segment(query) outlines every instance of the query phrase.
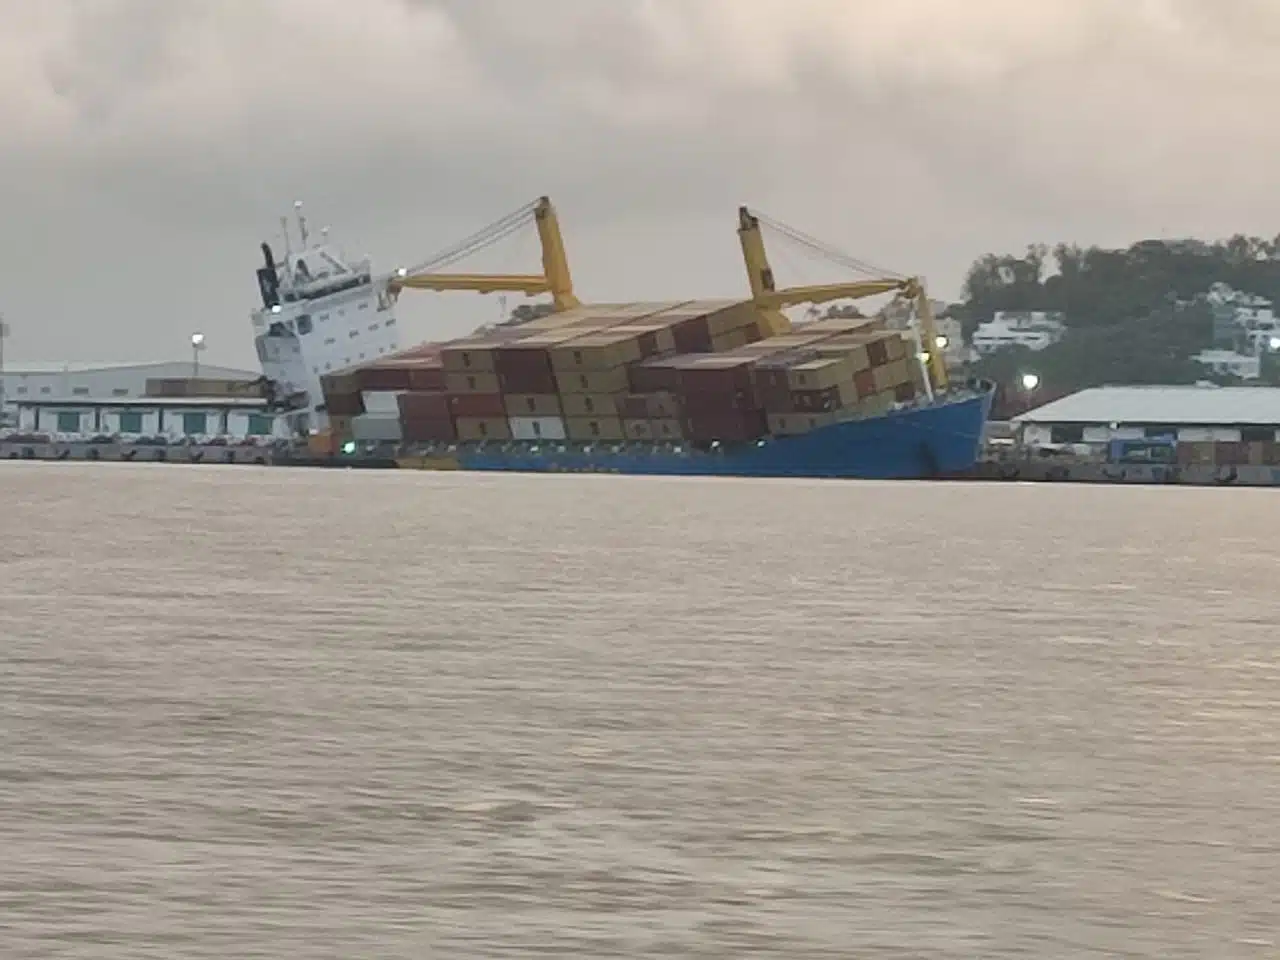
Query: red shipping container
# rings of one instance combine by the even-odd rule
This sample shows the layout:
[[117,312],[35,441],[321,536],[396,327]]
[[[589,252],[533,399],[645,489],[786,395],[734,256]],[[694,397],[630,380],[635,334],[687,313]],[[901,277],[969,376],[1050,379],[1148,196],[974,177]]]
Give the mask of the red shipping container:
[[867,344],[867,349],[870,362],[873,367],[885,365],[889,362],[889,357],[886,339],[873,340]]
[[409,391],[443,391],[445,387],[445,373],[442,366],[424,364],[410,368],[409,375]]
[[792,392],[785,384],[781,387],[761,387],[758,391],[761,406],[769,412],[786,414],[796,412]]
[[552,373],[550,353],[546,348],[528,348],[522,349],[517,346],[498,348],[495,354],[495,371],[500,375],[509,374],[518,378],[524,375],[535,376]]
[[558,388],[554,374],[549,367],[544,370],[531,367],[523,370],[506,372],[499,375],[499,382],[504,393],[516,395],[538,395],[557,394]]
[[676,348],[679,353],[709,353],[713,350],[712,340],[706,317],[702,316],[683,321],[671,327]]
[[915,399],[917,393],[917,389],[915,383],[904,383],[895,388],[894,392],[896,401],[902,403],[908,403]]
[[364,413],[363,400],[361,394],[334,394],[325,396],[326,412],[332,416],[340,416],[351,417],[360,415]]
[[754,391],[737,390],[732,392],[724,393],[698,392],[685,394],[681,399],[681,405],[687,414],[717,416],[761,409]]
[[732,365],[710,364],[703,366],[686,367],[680,370],[680,394],[685,395],[696,393],[716,393],[751,392],[754,387],[752,375],[753,359],[744,358]]
[[633,393],[642,394],[669,392],[673,393],[678,390],[680,381],[680,371],[676,369],[666,362],[656,362],[631,366],[628,371],[630,388]]
[[402,437],[405,442],[414,443],[444,442],[457,440],[457,433],[454,421],[449,418],[431,418],[427,419],[417,418],[401,419],[401,429]]
[[652,332],[643,334],[638,338],[638,345],[641,356],[645,358],[653,357],[661,352],[657,334]]
[[507,415],[503,396],[499,394],[455,394],[450,396],[450,411],[454,417],[485,418],[501,418],[506,419]]
[[451,407],[448,395],[442,392],[410,392],[399,395],[398,400],[401,418],[407,420],[449,419],[451,415]]
[[404,366],[368,366],[358,370],[357,375],[361,391],[378,392],[392,392],[410,390],[409,368]]
[[707,443],[718,440],[723,443],[744,442],[758,439],[766,435],[768,431],[766,416],[762,411],[743,411],[727,414],[689,415],[685,421],[685,431],[690,440],[701,443]]

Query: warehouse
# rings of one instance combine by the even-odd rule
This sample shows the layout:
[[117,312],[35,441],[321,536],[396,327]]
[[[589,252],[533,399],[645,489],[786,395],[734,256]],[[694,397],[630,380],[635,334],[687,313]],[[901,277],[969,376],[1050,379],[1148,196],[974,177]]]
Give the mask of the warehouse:
[[281,435],[284,420],[268,411],[266,399],[251,397],[202,398],[123,398],[103,401],[72,398],[41,400],[20,400],[16,403],[18,432],[28,435],[43,435],[63,440],[88,439],[104,436],[161,438],[168,442],[184,440],[207,440],[214,437],[235,441],[270,438]]
[[74,364],[66,363],[44,364],[14,364],[0,371],[0,397],[11,405],[26,399],[77,398],[100,400],[145,396],[147,380],[186,378],[195,375],[216,379],[254,381],[261,375],[250,371],[189,362],[172,361],[134,364]]
[[1044,405],[1014,418],[1026,446],[1081,443],[1106,444],[1113,440],[1168,438],[1185,443],[1270,443],[1280,438],[1280,387],[1226,387],[1204,386],[1126,386],[1090,388]]

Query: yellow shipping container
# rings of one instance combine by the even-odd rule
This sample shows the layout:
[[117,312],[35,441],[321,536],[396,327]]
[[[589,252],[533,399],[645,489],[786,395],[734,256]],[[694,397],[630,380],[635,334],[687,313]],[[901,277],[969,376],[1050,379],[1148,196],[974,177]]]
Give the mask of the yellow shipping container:
[[569,439],[578,442],[605,441],[621,441],[625,439],[622,420],[615,416],[612,417],[572,417],[566,418],[567,431]]
[[626,393],[629,387],[627,369],[623,367],[617,367],[612,370],[583,372],[568,374],[562,373],[556,375],[557,387],[563,399],[574,394],[615,394]]
[[495,372],[495,350],[511,341],[487,338],[476,338],[456,341],[442,348],[441,355],[442,365],[446,372]]
[[497,374],[490,372],[454,372],[446,373],[445,378],[446,392],[453,394],[497,394],[501,392],[500,382]]
[[908,362],[904,359],[899,359],[874,369],[873,374],[877,393],[891,392],[897,387],[903,384],[913,382]]
[[560,397],[554,394],[509,394],[504,397],[504,406],[509,416],[518,417],[558,417],[564,415]]
[[609,371],[629,363],[637,362],[642,359],[640,336],[634,333],[617,333],[612,330],[582,336],[551,349],[552,368],[558,373]]
[[512,435],[508,418],[486,417],[459,417],[456,422],[459,439],[465,441],[500,440],[510,440]]
[[830,357],[798,364],[786,370],[788,386],[793,390],[823,390],[846,383],[851,385],[855,371],[851,362],[843,357]]

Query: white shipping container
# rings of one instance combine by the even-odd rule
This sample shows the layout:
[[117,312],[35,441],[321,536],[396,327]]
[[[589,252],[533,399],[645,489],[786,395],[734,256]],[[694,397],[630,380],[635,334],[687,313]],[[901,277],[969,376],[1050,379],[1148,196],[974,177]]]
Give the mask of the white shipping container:
[[402,432],[398,413],[393,416],[366,413],[352,418],[352,438],[357,441],[370,442],[399,442],[402,438]]
[[512,417],[509,421],[513,438],[517,440],[566,440],[567,433],[564,419],[557,417]]
[[399,415],[399,397],[402,391],[363,391],[362,396],[365,413]]

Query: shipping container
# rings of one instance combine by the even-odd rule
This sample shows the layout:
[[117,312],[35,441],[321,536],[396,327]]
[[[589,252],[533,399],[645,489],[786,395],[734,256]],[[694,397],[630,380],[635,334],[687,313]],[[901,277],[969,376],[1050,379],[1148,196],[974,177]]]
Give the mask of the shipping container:
[[460,440],[469,442],[480,441],[507,441],[512,440],[510,426],[506,417],[477,417],[461,416],[456,418],[457,433]]
[[651,432],[654,440],[663,441],[679,441],[684,439],[683,422],[678,418],[652,418],[651,423]]
[[352,424],[354,417],[343,415],[329,415],[329,430],[336,442],[340,444],[352,439]]
[[578,394],[564,394],[561,398],[565,417],[576,418],[620,417],[618,404],[623,394]]
[[712,338],[718,338],[735,331],[739,331],[757,324],[760,317],[759,310],[752,302],[742,302],[721,310],[716,311],[707,315],[706,322],[707,329]]
[[567,436],[566,422],[563,418],[556,416],[511,416],[508,421],[513,439],[527,441],[556,440],[565,440]]
[[580,442],[603,441],[620,441],[625,439],[621,418],[614,417],[572,417],[566,419],[567,431],[569,439]]
[[547,370],[529,369],[522,372],[500,374],[498,378],[501,392],[511,395],[554,395],[558,389],[555,376]]
[[624,421],[633,420],[647,420],[650,416],[649,399],[648,395],[634,394],[628,394],[617,397],[617,413]]
[[512,417],[563,417],[563,410],[560,398],[553,392],[543,394],[505,394],[504,398],[506,413]]
[[635,335],[643,358],[648,358],[674,355],[677,351],[671,325],[647,324],[630,324],[613,329],[618,333],[630,333]]
[[1193,441],[1185,442],[1179,441],[1176,446],[1176,455],[1179,464],[1183,466],[1213,466],[1216,461],[1216,449],[1214,441]]
[[673,365],[673,360],[679,358],[674,358],[646,362],[629,368],[628,377],[630,392],[638,394],[673,393],[679,390],[680,380],[679,370]]
[[680,365],[680,395],[685,396],[691,393],[704,392],[714,393],[751,392],[754,387],[752,372],[755,361],[749,358],[707,356],[692,359]]
[[726,353],[746,346],[751,342],[745,328],[739,328],[717,336],[712,336],[712,351],[716,353]]
[[351,435],[353,440],[360,442],[400,442],[402,438],[400,419],[398,413],[390,415],[382,413],[366,413],[351,419]]
[[857,395],[860,400],[868,398],[877,393],[877,383],[875,373],[873,369],[865,369],[857,372],[854,378],[854,382]]
[[450,394],[450,409],[453,416],[471,418],[499,418],[505,420],[508,415],[506,410],[503,395],[496,394]]
[[685,394],[679,399],[682,413],[686,415],[730,415],[736,413],[761,409],[762,407],[755,390],[735,390],[731,392],[696,391]]
[[330,417],[337,416],[351,417],[364,413],[362,394],[358,393],[351,394],[334,394],[326,393],[324,397],[325,411]]
[[794,413],[796,409],[792,391],[787,387],[768,386],[758,388],[757,393],[759,404],[762,408],[771,413],[782,414]]
[[897,387],[902,384],[911,382],[911,375],[908,361],[900,359],[874,369],[873,373],[875,381],[877,393],[886,392],[892,392]]
[[834,336],[849,333],[867,333],[887,330],[887,322],[884,318],[875,317],[871,318],[827,318],[796,325],[796,332],[811,333],[828,333]]
[[322,375],[320,379],[322,391],[326,397],[332,395],[359,396],[361,391],[359,379],[355,371],[343,371]]
[[639,337],[635,334],[604,331],[583,336],[559,345],[551,350],[551,363],[557,374],[589,373],[614,370],[642,359]]
[[1217,441],[1215,445],[1215,463],[1219,465],[1239,466],[1248,464],[1248,445],[1242,442],[1228,441]]
[[369,414],[378,414],[398,416],[400,408],[399,403],[399,397],[406,391],[384,391],[364,390],[362,396],[363,412]]
[[476,373],[447,373],[445,380],[446,391],[452,394],[497,394],[503,391],[498,376],[494,373],[474,372]]
[[917,398],[917,386],[915,382],[910,382],[901,384],[893,390],[896,401],[900,403],[911,403]]
[[425,420],[452,419],[452,410],[449,395],[442,392],[407,392],[399,396],[399,414],[403,420]]
[[843,404],[839,386],[816,390],[800,390],[792,391],[792,406],[796,413],[818,413],[833,412],[841,408]]
[[814,344],[813,351],[818,357],[826,359],[839,358],[845,361],[852,372],[869,369],[872,365],[867,344],[862,342],[853,342],[837,338],[829,342]]
[[440,353],[443,368],[450,373],[484,372],[495,373],[496,350],[516,337],[514,331],[503,333],[494,332],[485,336],[458,340],[444,346]]
[[444,368],[436,363],[429,364],[424,363],[410,368],[408,389],[412,391],[424,391],[428,392],[443,391],[447,388]]
[[830,424],[837,422],[840,415],[837,411],[824,413],[770,413],[768,417],[769,433],[779,436],[789,436],[800,435]]
[[609,371],[599,371],[565,374],[557,374],[556,379],[559,393],[565,398],[574,394],[587,394],[614,395],[628,392],[629,388],[628,368],[619,367]]
[[627,440],[646,441],[654,439],[652,423],[647,419],[624,418],[623,423],[624,434]]
[[768,425],[763,411],[755,410],[721,414],[689,414],[685,417],[684,430],[687,437],[697,443],[709,443],[715,441],[730,443],[752,441],[767,435]]
[[647,407],[647,418],[652,419],[679,419],[682,415],[682,406],[676,394],[666,391],[661,391],[650,394],[646,397]]
[[406,366],[390,366],[370,365],[355,369],[355,373],[361,392],[367,393],[378,392],[400,392],[410,389],[410,368]]
[[813,360],[791,366],[787,372],[787,384],[791,389],[807,391],[828,389],[844,382],[851,382],[855,371],[851,363],[843,358],[834,357]]
[[402,438],[405,443],[435,443],[452,442],[458,439],[455,423],[451,417],[437,417],[433,418],[419,417],[407,418],[401,417]]
[[705,316],[697,316],[680,322],[673,326],[672,332],[676,350],[681,354],[708,353],[712,352],[712,339]]

